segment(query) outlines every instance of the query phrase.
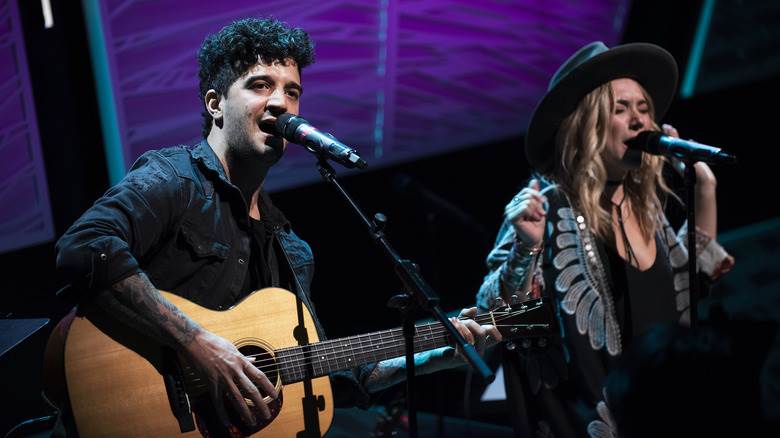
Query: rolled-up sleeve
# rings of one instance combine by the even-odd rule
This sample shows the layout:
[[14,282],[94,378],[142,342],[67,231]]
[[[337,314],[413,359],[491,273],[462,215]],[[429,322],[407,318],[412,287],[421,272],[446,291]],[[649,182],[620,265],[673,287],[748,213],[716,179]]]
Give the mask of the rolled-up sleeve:
[[365,409],[375,402],[376,395],[372,395],[367,389],[367,381],[377,364],[373,363],[350,369],[334,372],[329,375],[333,386],[334,404],[337,407],[357,407]]
[[72,288],[75,295],[66,298],[78,301],[85,292],[103,289],[129,276],[141,271],[139,261],[159,240],[169,225],[177,203],[181,203],[180,184],[172,165],[162,156],[155,152],[148,152],[141,157],[122,181],[110,189],[71,226],[56,243],[56,263],[59,273],[66,279],[79,287]]
[[[697,268],[712,280],[715,280],[732,269],[735,263],[735,259],[716,240],[696,227],[695,233]],[[687,249],[688,247],[688,222],[686,221],[677,234],[678,241]]]
[[516,244],[515,233],[512,225],[505,221],[499,231],[494,247],[489,254],[486,261],[489,273],[484,277],[483,282],[477,294],[476,300],[478,307],[484,310],[493,308],[496,301],[502,294],[502,290],[518,292],[526,282],[527,277],[531,271],[532,257],[520,251]]

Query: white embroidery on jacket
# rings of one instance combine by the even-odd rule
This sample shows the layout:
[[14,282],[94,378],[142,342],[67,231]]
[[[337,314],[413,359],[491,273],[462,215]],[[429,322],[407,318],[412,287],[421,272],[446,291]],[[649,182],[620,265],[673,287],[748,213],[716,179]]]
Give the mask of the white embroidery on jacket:
[[615,315],[614,305],[604,269],[597,250],[596,245],[583,216],[570,207],[558,208],[559,219],[556,225],[559,233],[555,240],[558,251],[553,260],[553,264],[559,272],[555,282],[556,291],[565,295],[561,302],[561,308],[567,315],[575,315],[578,332],[589,337],[591,347],[597,350],[605,347],[610,355],[615,356],[621,353],[621,335]]

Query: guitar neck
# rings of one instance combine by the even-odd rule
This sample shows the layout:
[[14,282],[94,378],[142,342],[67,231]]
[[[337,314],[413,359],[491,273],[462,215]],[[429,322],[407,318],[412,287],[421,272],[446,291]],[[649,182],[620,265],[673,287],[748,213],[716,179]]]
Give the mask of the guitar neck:
[[[277,367],[283,383],[288,384],[365,364],[398,357],[405,355],[405,341],[402,328],[398,328],[338,339],[324,341],[307,345],[280,349],[275,351]],[[422,324],[415,327],[414,348],[415,353],[450,345],[450,335],[441,323]],[[490,323],[490,315],[483,315],[473,319],[480,324]]]

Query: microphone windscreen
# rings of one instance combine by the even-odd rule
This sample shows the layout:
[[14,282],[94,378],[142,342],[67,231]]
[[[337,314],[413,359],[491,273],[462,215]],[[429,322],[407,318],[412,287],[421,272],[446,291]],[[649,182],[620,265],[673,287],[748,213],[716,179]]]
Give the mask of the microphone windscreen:
[[278,135],[291,141],[296,130],[301,124],[308,123],[306,120],[298,116],[289,113],[285,113],[277,117],[275,127]]
[[644,151],[653,154],[660,154],[659,148],[660,140],[662,133],[657,131],[643,131],[633,138],[625,141],[625,143],[629,148]]

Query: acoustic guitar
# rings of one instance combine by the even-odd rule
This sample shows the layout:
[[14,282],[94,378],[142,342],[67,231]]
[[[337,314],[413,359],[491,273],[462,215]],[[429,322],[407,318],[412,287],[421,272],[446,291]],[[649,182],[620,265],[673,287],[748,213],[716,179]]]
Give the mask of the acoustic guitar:
[[[203,422],[198,421],[199,407],[210,398],[203,378],[169,348],[158,345],[138,333],[122,327],[97,312],[91,312],[85,316],[74,316],[62,347],[51,340],[47,348],[47,361],[55,360],[60,351],[65,383],[57,390],[50,376],[46,392],[59,406],[68,405],[81,438],[105,436],[118,437],[161,437],[206,435]],[[206,329],[229,340],[273,382],[280,395],[276,400],[265,397],[273,416],[252,430],[241,430],[241,434],[263,437],[322,436],[328,429],[334,416],[329,373],[404,355],[405,344],[402,329],[386,330],[344,338],[319,341],[312,316],[306,307],[293,293],[280,288],[268,288],[254,292],[232,308],[221,311],[207,309],[174,294],[163,292],[164,297]],[[538,299],[500,308],[474,318],[479,324],[494,324],[506,339],[546,335],[549,328],[542,300]],[[439,322],[417,325],[414,343],[416,353],[450,345],[449,334]],[[236,415],[232,413],[234,424],[242,424]],[[47,364],[48,369],[58,369],[57,365]]]

